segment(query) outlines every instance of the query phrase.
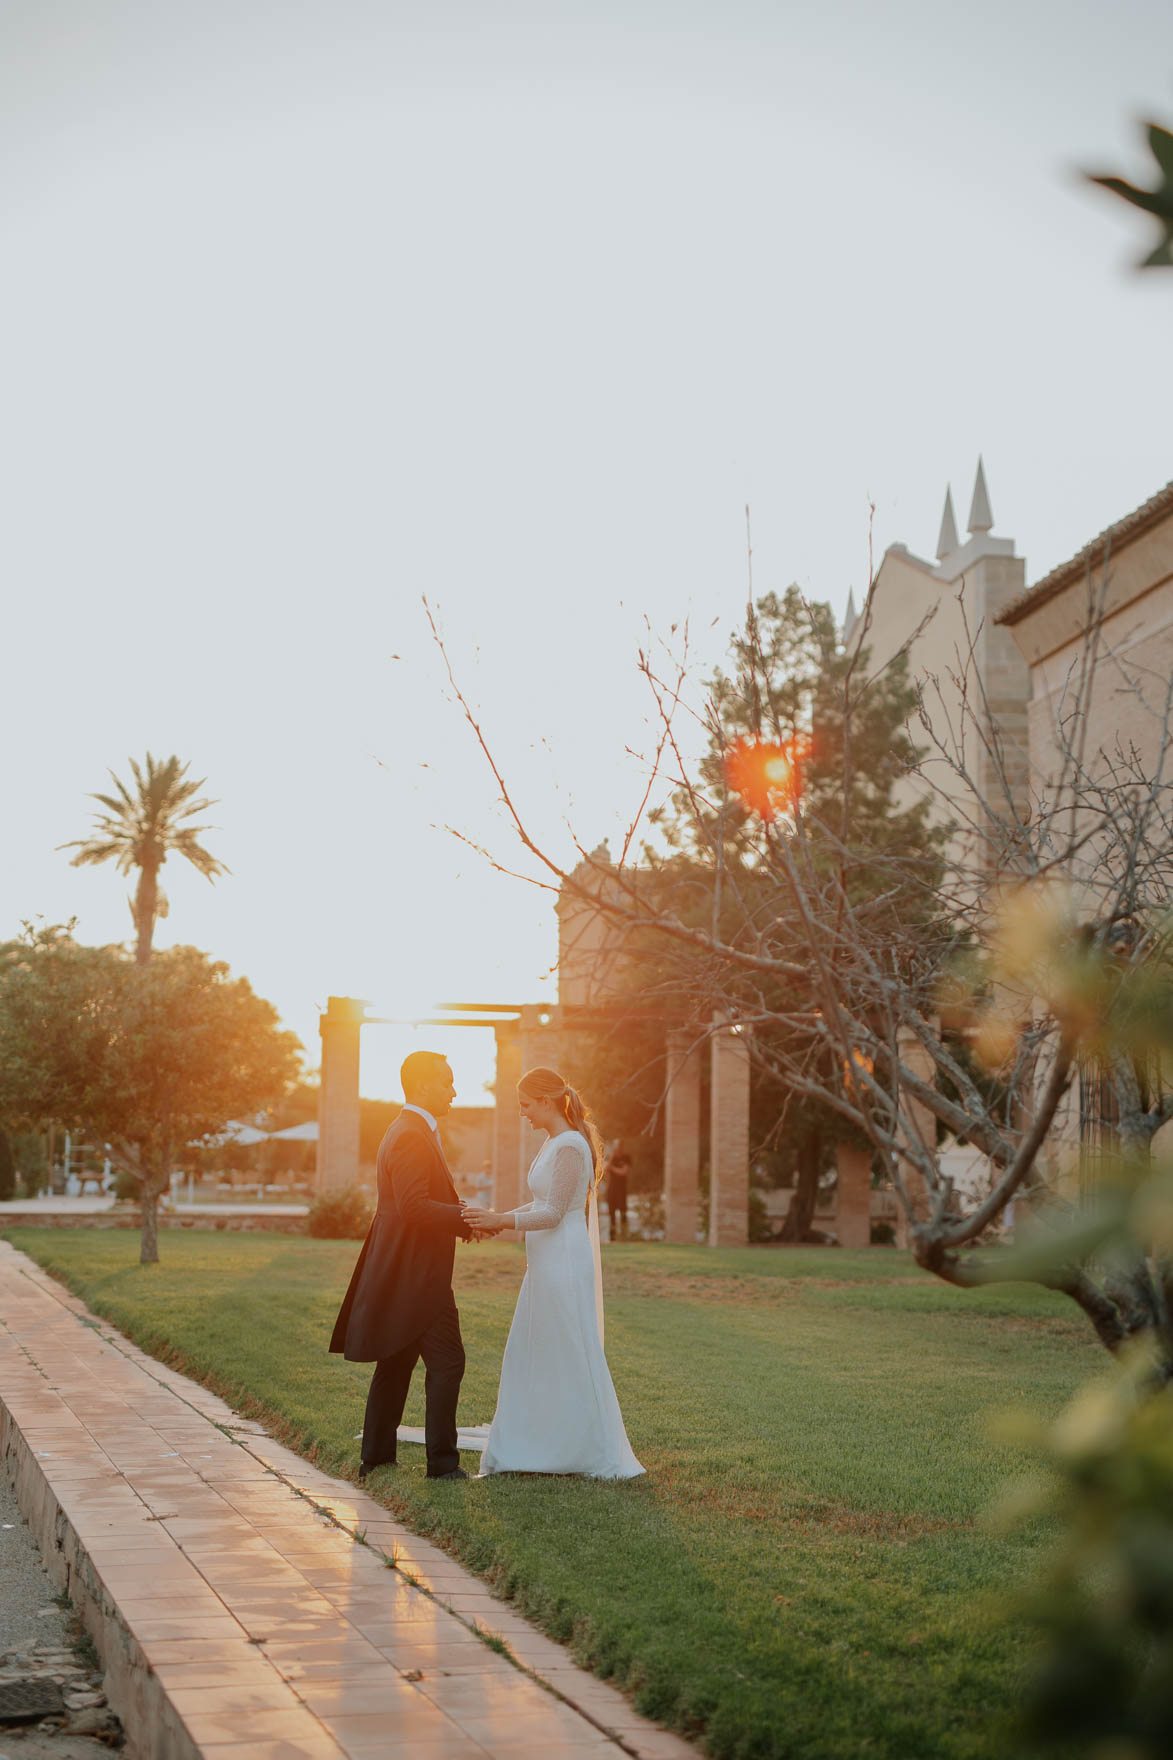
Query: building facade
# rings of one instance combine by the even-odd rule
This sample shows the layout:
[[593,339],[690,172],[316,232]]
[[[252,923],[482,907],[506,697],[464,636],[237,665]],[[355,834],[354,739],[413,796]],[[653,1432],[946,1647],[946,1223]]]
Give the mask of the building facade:
[[[843,641],[867,650],[869,672],[878,671],[904,652],[910,679],[922,693],[925,712],[939,739],[951,750],[964,742],[973,785],[997,817],[1027,811],[1029,669],[1011,631],[999,622],[1000,614],[1024,592],[1026,564],[1016,553],[1014,539],[993,535],[994,520],[983,465],[979,457],[964,542],[959,538],[950,487],[947,491],[934,563],[914,553],[903,542],[890,545],[882,558],[867,602],[859,613],[849,598]],[[959,825],[949,854],[954,865],[989,868],[988,854],[959,828],[973,823],[972,795],[914,717],[907,728],[912,742],[922,753],[923,780],[911,777],[898,789],[898,804],[907,805],[930,785],[936,818]]]
[[[1171,684],[1173,680],[1173,485],[1169,484],[1007,605],[1000,614],[1001,627],[1014,638],[1032,681],[1028,712],[1030,789],[1043,810],[1070,784],[1074,728],[1081,763],[1088,775],[1128,772],[1152,780],[1163,797],[1164,816],[1173,811],[1173,753],[1169,752]],[[1052,1181],[1069,1190],[1095,1183],[1100,1156],[1114,1148],[1116,1112],[1112,1082],[1094,1061],[1085,1062],[1057,1117],[1044,1153],[1044,1167]],[[1076,886],[1101,884],[1102,847],[1094,842],[1074,857],[1068,877]],[[1167,1125],[1156,1142],[1173,1134]]]

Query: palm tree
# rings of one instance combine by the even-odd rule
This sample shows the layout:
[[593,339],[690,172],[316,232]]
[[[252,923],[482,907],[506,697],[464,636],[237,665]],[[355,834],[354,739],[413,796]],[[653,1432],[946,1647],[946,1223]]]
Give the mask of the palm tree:
[[207,799],[193,799],[205,782],[185,780],[189,766],[174,756],[158,763],[147,753],[145,773],[132,757],[129,761],[136,785],[134,793],[111,771],[117,795],[92,794],[107,812],[95,816],[94,836],[58,847],[78,849],[71,865],[80,866],[114,860],[120,873],[140,872],[131,906],[136,933],[136,960],[140,965],[149,962],[155,921],[168,914],[168,902],[158,883],[158,873],[171,850],[183,856],[211,881],[229,869],[210,854],[197,840],[209,827],[182,823],[216,803]]

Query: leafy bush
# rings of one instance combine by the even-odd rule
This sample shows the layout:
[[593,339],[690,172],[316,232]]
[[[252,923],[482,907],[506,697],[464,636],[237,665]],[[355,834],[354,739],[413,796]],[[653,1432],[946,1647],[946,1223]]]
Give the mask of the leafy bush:
[[764,1243],[774,1240],[774,1231],[764,1195],[759,1190],[751,1189],[748,1200],[748,1238],[751,1243]]
[[306,1219],[306,1232],[317,1239],[363,1239],[368,1231],[374,1207],[369,1192],[361,1185],[354,1184],[318,1196],[311,1206]]
[[50,1186],[47,1146],[44,1134],[38,1131],[11,1134],[10,1138],[20,1183],[20,1197],[33,1198]]
[[16,1166],[11,1144],[7,1131],[0,1127],[0,1201],[10,1200],[15,1196],[16,1180]]
[[112,1189],[117,1202],[137,1202],[141,1194],[141,1181],[125,1168],[117,1167],[114,1172],[112,1183]]

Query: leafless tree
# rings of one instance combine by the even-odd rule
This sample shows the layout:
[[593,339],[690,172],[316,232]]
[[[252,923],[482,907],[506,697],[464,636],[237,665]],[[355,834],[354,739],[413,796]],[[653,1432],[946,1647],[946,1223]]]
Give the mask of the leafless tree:
[[[689,701],[687,667],[640,658],[660,727],[640,805],[617,862],[578,849],[574,867],[541,846],[497,766],[484,728],[452,680],[529,863],[527,876],[606,918],[614,938],[660,958],[663,987],[686,999],[698,1032],[734,1019],[752,1032],[755,1060],[787,1093],[816,1100],[868,1141],[906,1216],[909,1243],[920,1266],[958,1287],[1029,1276],[1071,1296],[1110,1350],[1141,1330],[1158,1334],[1173,1379],[1173,1266],[1140,1247],[1101,1266],[1090,1235],[1073,1230],[1081,1149],[1077,1092],[1100,1096],[1098,1130],[1134,1178],[1173,1105],[1160,1074],[1172,999],[1169,905],[1173,877],[1172,682],[1160,689],[1108,647],[1103,619],[1108,567],[1087,582],[1086,634],[1053,714],[1050,774],[1032,775],[987,702],[975,661],[980,631],[968,630],[947,677],[917,680],[914,755],[906,779],[950,830],[944,867],[872,842],[853,818],[854,730],[884,675],[866,661],[875,590],[835,667],[837,702],[820,710],[834,724],[842,778],[834,806],[805,799],[800,768],[754,790],[744,782],[746,743],[725,726],[717,698]],[[771,723],[772,680],[751,607],[740,654],[762,718],[749,749],[767,767],[793,748],[793,728]],[[691,829],[694,856],[683,891],[680,865],[641,835],[647,803],[670,788]],[[1111,689],[1140,706],[1146,738],[1096,746],[1089,736],[1097,693]],[[1016,1255],[988,1242],[1012,1199],[1058,1237],[1046,1251]],[[943,1142],[966,1142],[989,1158],[988,1191],[962,1196],[941,1163]],[[680,729],[689,716],[705,725],[716,764],[687,761]],[[698,874],[710,909],[697,909]]]

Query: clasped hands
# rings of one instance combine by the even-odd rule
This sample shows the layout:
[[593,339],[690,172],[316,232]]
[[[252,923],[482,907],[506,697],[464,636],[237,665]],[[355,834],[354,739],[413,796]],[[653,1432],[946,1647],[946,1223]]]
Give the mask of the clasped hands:
[[471,1229],[475,1240],[490,1238],[513,1225],[510,1218],[499,1214],[490,1209],[485,1209],[461,1200],[461,1211],[463,1219]]

